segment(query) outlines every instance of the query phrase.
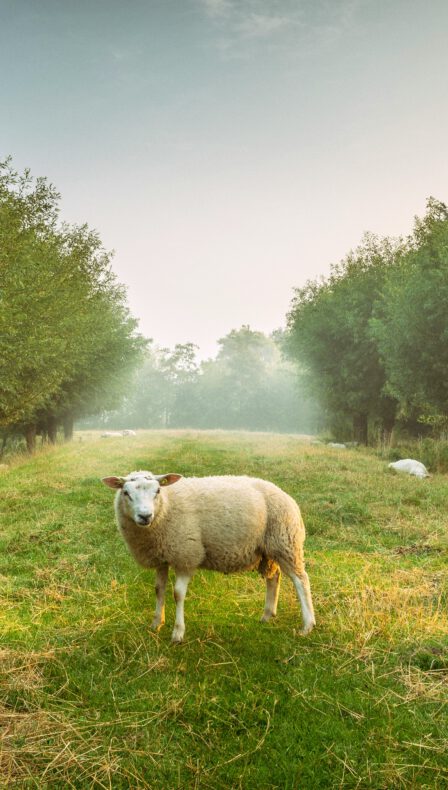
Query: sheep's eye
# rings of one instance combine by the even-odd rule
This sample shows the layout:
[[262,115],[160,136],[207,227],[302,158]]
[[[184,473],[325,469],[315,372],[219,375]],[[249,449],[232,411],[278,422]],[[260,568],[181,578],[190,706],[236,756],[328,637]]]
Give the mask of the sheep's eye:
[[125,496],[126,496],[131,499],[131,497],[128,491],[126,490],[123,491],[123,492]]

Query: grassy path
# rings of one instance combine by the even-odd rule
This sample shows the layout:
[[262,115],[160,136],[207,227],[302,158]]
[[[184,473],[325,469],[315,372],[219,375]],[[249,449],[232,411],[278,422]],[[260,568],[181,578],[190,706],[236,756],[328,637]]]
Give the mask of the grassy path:
[[[367,452],[314,447],[294,436],[181,432],[141,432],[136,438],[100,440],[93,433],[70,445],[45,451],[31,459],[18,459],[0,479],[0,786],[27,788],[178,788],[311,790],[321,788],[448,788],[448,515],[448,477],[439,475],[422,481],[392,474],[386,464]],[[283,579],[278,616],[273,624],[259,624],[264,598],[263,584],[256,573],[230,576],[199,572],[190,586],[186,604],[187,640],[180,648],[169,645],[175,606],[168,595],[167,626],[157,635],[147,629],[154,604],[153,575],[136,567],[113,525],[112,494],[98,482],[105,474],[123,474],[138,468],[192,475],[245,473],[273,480],[299,501],[307,527],[307,565],[313,589],[318,627],[308,638],[295,637],[301,618],[291,583]]]

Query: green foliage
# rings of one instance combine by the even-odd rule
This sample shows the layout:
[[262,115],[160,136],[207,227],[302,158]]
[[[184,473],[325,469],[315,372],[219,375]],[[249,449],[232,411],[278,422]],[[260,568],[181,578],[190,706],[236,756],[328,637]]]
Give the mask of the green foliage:
[[[30,459],[22,457],[0,476],[0,626],[1,630],[0,735],[1,781],[5,787],[150,789],[191,788],[226,790],[233,788],[332,790],[350,788],[404,790],[445,788],[448,775],[446,697],[448,643],[447,596],[446,478],[437,475],[426,481],[390,475],[385,462],[364,449],[339,453],[325,447],[313,447],[290,436],[156,431],[140,434],[127,443],[80,434],[71,445],[47,449]],[[112,495],[98,480],[104,475],[149,467],[155,472],[174,470],[190,475],[247,474],[270,478],[299,501],[308,531],[305,548],[318,622],[309,638],[294,635],[300,624],[299,608],[291,582],[283,578],[277,619],[269,624],[260,624],[265,587],[256,573],[225,575],[199,571],[190,584],[186,602],[187,640],[181,647],[170,646],[170,629],[174,616],[171,584],[167,596],[167,625],[157,635],[148,629],[154,604],[154,573],[137,568],[114,526]]]
[[91,427],[100,424],[111,427],[150,428],[168,427],[180,420],[186,419],[188,425],[188,414],[195,408],[194,393],[198,372],[194,344],[177,344],[173,350],[166,348],[158,348],[151,341],[147,346],[142,364],[127,384],[127,392],[120,410],[115,412],[105,412],[100,420],[94,419],[82,423]]
[[369,428],[379,427],[383,439],[389,437],[397,417],[412,432],[424,433],[423,424],[441,432],[447,427],[448,413],[448,208],[431,197],[424,219],[416,219],[413,235],[409,239],[394,241],[367,235],[362,245],[334,267],[327,281],[314,281],[297,290],[288,318],[289,334],[288,348],[291,356],[306,365],[310,388],[323,404],[335,433],[347,433],[347,420],[352,419],[355,439],[367,442]]
[[8,159],[0,167],[0,377],[2,384],[0,395],[0,426],[6,426],[31,417],[39,407],[43,406],[64,378],[64,354],[68,340],[63,330],[65,309],[69,310],[71,293],[62,287],[65,272],[59,253],[59,245],[54,230],[57,214],[56,204],[58,195],[41,178],[34,185],[28,172],[20,176],[12,170]]
[[86,227],[57,226],[59,194],[43,178],[33,181],[28,171],[21,177],[13,169],[9,159],[0,164],[0,376],[2,383],[0,398],[0,427],[8,429],[60,419],[69,414],[73,418],[105,406],[115,406],[127,370],[132,369],[144,343],[135,333],[136,323],[129,314],[123,289],[116,281],[110,266],[111,255],[105,252],[97,235]]
[[430,198],[425,218],[416,220],[414,234],[408,250],[399,263],[389,274],[381,297],[376,306],[372,327],[386,371],[388,391],[399,401],[404,417],[415,414],[430,423],[443,425],[448,416],[448,208],[442,203]]
[[331,275],[327,281],[309,282],[303,289],[297,289],[288,318],[289,334],[288,348],[291,356],[306,363],[311,390],[323,403],[330,416],[330,422],[341,420],[341,416],[351,417],[354,423],[356,440],[367,441],[367,420],[380,420],[385,427],[393,422],[394,405],[384,393],[385,375],[370,328],[370,321],[374,304],[380,293],[389,270],[394,263],[400,248],[399,244],[367,234],[362,245],[352,252],[338,265],[333,267]]
[[262,430],[299,430],[313,421],[308,404],[301,404],[292,369],[282,358],[279,341],[253,330],[247,325],[233,331],[218,341],[219,349],[216,359],[204,364],[200,385],[201,413],[198,425],[205,428],[217,427],[222,428]]
[[[137,374],[122,408],[118,413],[104,414],[101,424],[113,427],[187,427],[295,431],[309,431],[314,429],[316,417],[309,400],[303,395],[295,368],[283,359],[281,349],[283,339],[281,333],[276,333],[275,339],[244,326],[238,330],[233,330],[219,341],[219,350],[216,358],[208,360],[199,365],[196,359],[196,347],[190,343],[176,345],[173,350],[151,346],[141,369]],[[98,421],[91,420],[83,424],[90,426],[98,425]]]

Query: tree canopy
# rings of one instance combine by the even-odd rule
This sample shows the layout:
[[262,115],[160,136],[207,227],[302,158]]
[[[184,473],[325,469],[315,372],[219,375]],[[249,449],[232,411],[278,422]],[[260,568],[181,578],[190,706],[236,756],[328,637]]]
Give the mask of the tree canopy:
[[445,420],[448,412],[448,208],[431,197],[424,219],[416,219],[413,235],[404,240],[380,239],[368,233],[359,247],[333,268],[328,279],[310,282],[296,292],[288,318],[289,333],[287,347],[292,358],[300,360],[306,367],[309,387],[325,408],[331,425],[348,430],[348,419],[352,422],[353,437],[367,443],[369,430],[379,429],[385,434],[390,433],[397,416],[403,421],[412,417],[424,422],[433,419]]
[[[412,234],[407,239],[388,239],[366,234],[361,244],[330,270],[329,278],[310,281],[296,290],[287,319],[287,332],[278,331],[269,336],[243,325],[219,340],[217,357],[198,363],[196,345],[181,342],[172,349],[160,348],[139,336],[135,319],[129,314],[124,287],[118,283],[111,267],[112,254],[105,250],[97,233],[85,225],[70,225],[59,222],[60,195],[45,178],[34,179],[28,170],[18,174],[9,158],[0,163],[0,433],[24,433],[31,450],[37,430],[54,442],[59,424],[70,437],[74,419],[102,413],[103,424],[126,422],[127,427],[184,427],[294,431],[310,431],[316,426],[317,410],[311,401],[318,401],[334,431],[367,443],[370,434],[389,435],[397,419],[404,425],[448,425],[448,207],[431,197],[424,218],[416,218]],[[124,397],[123,409],[116,410]]]
[[34,431],[50,422],[63,421],[68,425],[76,417],[96,410],[106,402],[114,406],[123,387],[124,374],[137,360],[145,344],[136,331],[136,321],[129,315],[124,288],[118,284],[111,269],[111,255],[104,250],[97,234],[86,226],[71,226],[58,224],[59,194],[44,178],[33,179],[28,171],[18,175],[9,159],[0,164],[0,381],[0,429]]
[[427,213],[423,219],[416,218],[414,232],[409,242],[409,249],[389,274],[380,299],[376,304],[372,325],[372,335],[376,340],[387,378],[387,391],[399,402],[401,411],[405,417],[414,414],[427,421],[446,420],[448,413],[448,209],[446,205],[431,198],[428,202]]
[[[280,332],[271,338],[244,325],[239,330],[233,330],[218,341],[218,352],[215,358],[199,363],[196,357],[196,347],[190,343],[176,345],[174,349],[158,348],[153,344],[148,349],[144,363],[136,375],[121,409],[117,411],[104,413],[101,424],[105,426],[141,428],[171,427],[212,428],[310,432],[316,424],[316,415],[310,402],[301,391],[295,366],[283,358],[281,351],[282,336]],[[89,420],[88,425],[99,425],[97,420]]]

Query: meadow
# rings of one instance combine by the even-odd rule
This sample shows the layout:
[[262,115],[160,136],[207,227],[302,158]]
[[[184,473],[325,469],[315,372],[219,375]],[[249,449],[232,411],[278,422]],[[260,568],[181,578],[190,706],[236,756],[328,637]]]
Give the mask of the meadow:
[[[76,434],[73,443],[44,449],[32,457],[19,456],[0,472],[0,786],[23,788],[176,788],[312,790],[316,788],[444,788],[448,786],[448,572],[448,477],[439,473],[424,481],[394,474],[373,451],[312,446],[306,438],[292,435],[145,431],[134,437],[103,440],[95,432]],[[167,600],[167,625],[157,634],[148,629],[154,606],[153,572],[140,569],[129,556],[113,521],[113,494],[99,482],[104,475],[127,473],[136,468],[187,475],[246,474],[271,479],[294,497],[301,507],[307,529],[306,554],[318,627],[307,637],[297,636],[302,620],[291,582],[283,578],[277,619],[261,624],[265,585],[256,573],[228,575],[199,572],[191,583],[186,602],[186,640],[180,647],[169,644],[174,615],[171,580]]]

